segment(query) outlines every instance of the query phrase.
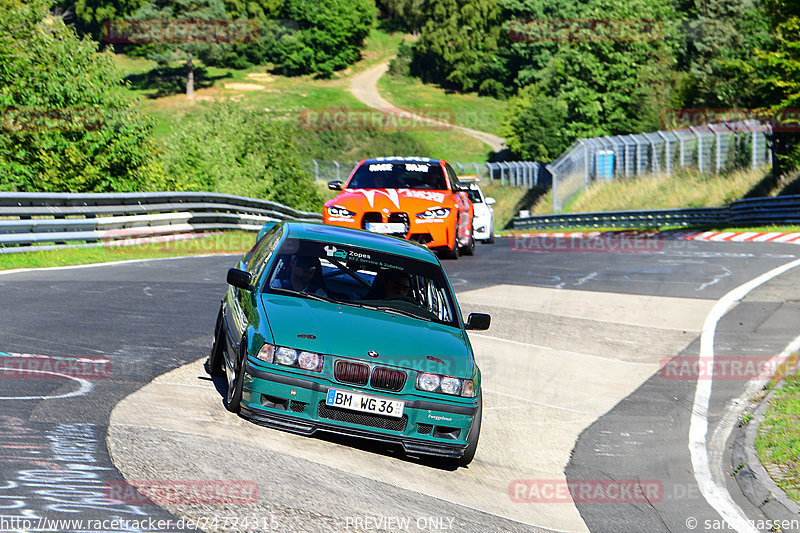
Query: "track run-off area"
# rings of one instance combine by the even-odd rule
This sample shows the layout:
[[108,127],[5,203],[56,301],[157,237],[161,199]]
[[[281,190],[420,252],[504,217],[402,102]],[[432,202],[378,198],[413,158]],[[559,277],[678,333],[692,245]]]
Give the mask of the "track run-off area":
[[[760,370],[800,335],[800,248],[790,244],[652,240],[644,246],[549,247],[517,238],[477,247],[475,256],[444,262],[463,312],[490,312],[492,328],[469,335],[483,374],[484,415],[478,452],[469,467],[454,469],[368,441],[334,436],[308,438],[258,426],[224,410],[225,380],[210,379],[205,367],[218,306],[234,256],[208,256],[0,273],[0,350],[3,364],[0,387],[0,531],[16,531],[1,520],[40,519],[118,520],[116,531],[200,530],[215,531],[711,531],[760,531],[761,511],[744,497],[730,472],[730,436],[751,395]],[[175,497],[175,486],[230,488],[222,497],[193,492],[191,497]],[[41,359],[40,374],[15,372],[15,361]],[[131,493],[124,481],[163,489]],[[702,372],[709,360],[723,370],[723,374]]]

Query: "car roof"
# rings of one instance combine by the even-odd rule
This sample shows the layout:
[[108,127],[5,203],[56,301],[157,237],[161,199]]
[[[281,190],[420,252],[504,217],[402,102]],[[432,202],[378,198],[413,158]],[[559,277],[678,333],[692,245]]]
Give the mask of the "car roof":
[[281,223],[287,231],[287,236],[293,238],[318,241],[335,244],[357,246],[376,250],[382,252],[396,254],[432,263],[438,263],[435,254],[427,248],[415,242],[365,231],[320,223],[308,222],[285,221]]
[[445,161],[440,159],[435,159],[423,157],[414,157],[392,156],[387,157],[380,157],[368,159],[364,159],[364,163],[394,162],[420,162],[433,163],[438,164]]

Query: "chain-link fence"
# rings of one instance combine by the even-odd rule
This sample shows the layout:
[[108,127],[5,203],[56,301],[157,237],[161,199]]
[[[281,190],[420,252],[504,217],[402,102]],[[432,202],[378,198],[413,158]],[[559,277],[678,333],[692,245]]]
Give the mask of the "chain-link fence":
[[771,165],[771,151],[768,144],[769,127],[754,120],[738,121],[683,129],[640,134],[579,139],[563,154],[547,166],[552,175],[553,201],[554,212],[559,212],[573,196],[589,187],[592,181],[648,175],[670,175],[679,168],[693,168],[701,172],[720,172],[748,166],[755,168],[762,165]]

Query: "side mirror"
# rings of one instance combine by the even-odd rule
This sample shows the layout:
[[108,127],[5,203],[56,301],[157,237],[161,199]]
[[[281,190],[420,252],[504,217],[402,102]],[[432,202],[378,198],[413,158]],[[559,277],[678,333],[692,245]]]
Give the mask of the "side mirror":
[[464,329],[471,330],[488,330],[490,326],[491,321],[491,317],[489,314],[479,313],[470,313],[466,324]]
[[488,205],[493,205],[497,202],[496,201],[494,198],[490,197],[486,197],[485,199],[485,203]]
[[229,268],[227,275],[227,283],[235,287],[245,290],[250,291],[254,290],[255,287],[251,285],[251,276],[249,272],[244,271],[234,268]]
[[328,188],[331,190],[335,190],[339,191],[343,189],[342,188],[343,182],[340,180],[333,180],[328,182]]

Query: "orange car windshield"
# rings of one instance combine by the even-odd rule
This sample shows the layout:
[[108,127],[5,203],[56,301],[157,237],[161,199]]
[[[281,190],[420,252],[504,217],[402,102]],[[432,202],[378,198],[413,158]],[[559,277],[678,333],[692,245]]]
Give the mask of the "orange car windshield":
[[437,163],[419,162],[366,162],[359,167],[346,187],[353,189],[412,189],[447,190],[446,180],[441,167]]

